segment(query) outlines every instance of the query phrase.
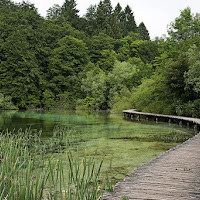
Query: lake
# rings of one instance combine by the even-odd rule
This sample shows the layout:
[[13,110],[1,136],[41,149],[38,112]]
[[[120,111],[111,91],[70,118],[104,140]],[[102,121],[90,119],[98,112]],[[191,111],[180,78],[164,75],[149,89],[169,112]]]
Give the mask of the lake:
[[[99,161],[104,158],[102,170],[103,175],[109,174],[112,178],[114,184],[115,183],[122,179],[127,175],[135,168],[147,162],[167,150],[179,144],[194,135],[194,131],[185,127],[181,127],[175,124],[161,123],[163,122],[156,123],[153,121],[147,121],[143,120],[139,122],[135,120],[131,121],[124,120],[122,114],[113,114],[104,111],[98,112],[68,111],[52,111],[48,112],[36,111],[0,111],[0,130],[2,131],[7,129],[16,131],[21,128],[24,130],[31,127],[34,130],[42,130],[42,139],[45,140],[57,141],[57,136],[55,133],[58,129],[66,132],[66,131],[71,133],[72,150],[74,153],[78,151],[81,158],[85,153],[89,156],[96,154],[95,158]],[[110,169],[110,165],[112,165],[112,175]],[[59,155],[56,152],[55,157]]]

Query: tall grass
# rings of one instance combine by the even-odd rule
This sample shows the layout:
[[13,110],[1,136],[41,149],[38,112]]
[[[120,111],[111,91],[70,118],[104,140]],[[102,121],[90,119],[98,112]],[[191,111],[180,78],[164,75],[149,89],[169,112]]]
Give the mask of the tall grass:
[[8,131],[0,134],[0,153],[1,151],[0,158],[0,193],[1,191],[0,199],[21,199],[19,200],[28,199],[41,199],[43,195],[43,189],[48,177],[48,173],[46,168],[42,169],[39,174],[33,174],[34,169],[36,163],[34,159],[36,155],[32,153],[31,155],[29,149],[29,143],[31,139],[32,143],[36,138],[31,135],[26,135],[27,132],[18,131],[18,134],[11,134],[13,133]]
[[16,132],[14,131],[10,132],[8,131],[0,133],[0,200],[6,199],[11,200],[28,200],[51,199],[84,200],[89,199],[87,200],[99,199],[102,194],[106,184],[100,184],[99,177],[103,161],[97,162],[94,157],[89,157],[85,154],[84,158],[79,158],[78,152],[76,158],[72,154],[70,150],[66,150],[66,160],[61,159],[61,155],[59,159],[54,158],[53,154],[47,156],[48,152],[45,144],[42,144],[40,136],[41,132],[35,130],[27,129],[24,133],[21,129]]

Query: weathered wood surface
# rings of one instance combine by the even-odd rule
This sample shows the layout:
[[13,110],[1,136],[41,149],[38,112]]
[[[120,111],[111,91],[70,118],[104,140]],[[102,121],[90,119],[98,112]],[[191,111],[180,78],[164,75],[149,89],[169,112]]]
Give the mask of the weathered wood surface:
[[[137,169],[132,172],[129,177],[127,177],[122,181],[116,184],[114,193],[105,193],[101,199],[108,200],[120,200],[127,196],[128,199],[147,200],[200,200],[200,133],[195,136],[182,144],[162,154],[148,163],[143,165]],[[200,124],[200,119],[187,118],[190,119],[188,120]]]
[[187,117],[179,116],[167,115],[157,114],[151,113],[139,112],[135,110],[131,110],[131,109],[129,110],[124,110],[123,113],[126,114],[141,115],[149,117],[161,118],[166,119],[174,119],[181,120],[187,122],[189,122],[200,125],[200,119],[196,118]]

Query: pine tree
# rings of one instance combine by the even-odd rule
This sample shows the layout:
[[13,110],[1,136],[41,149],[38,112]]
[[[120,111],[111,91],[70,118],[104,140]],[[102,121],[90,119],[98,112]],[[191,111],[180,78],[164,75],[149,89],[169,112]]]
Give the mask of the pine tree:
[[115,8],[114,11],[115,14],[117,19],[118,24],[122,23],[123,12],[122,9],[121,5],[118,3]]
[[111,26],[111,29],[112,33],[111,31],[110,36],[114,38],[114,39],[118,39],[122,38],[122,31],[118,23],[116,14],[114,12],[111,16],[110,22]]
[[74,28],[77,28],[77,24],[79,24],[79,18],[78,14],[79,10],[75,7],[77,6],[76,0],[65,0],[65,1],[61,8],[61,21],[66,21],[70,23]]
[[110,35],[112,31],[111,28],[111,22],[112,10],[112,6],[110,0],[103,0],[105,1],[100,1],[100,2],[97,8],[97,18],[96,18],[98,26],[98,30],[103,32],[107,34],[108,35]]
[[143,40],[150,40],[149,32],[148,31],[144,23],[142,22],[141,22],[138,27],[138,31],[140,35],[140,38]]
[[58,4],[54,4],[53,7],[52,7],[47,10],[47,14],[46,18],[49,19],[54,20],[59,18],[61,14],[61,8]]
[[127,5],[124,10],[123,20],[124,22],[123,21],[124,25],[124,29],[123,30],[124,36],[128,35],[129,32],[135,32],[133,33],[137,32],[137,27],[133,13],[131,8],[129,8],[131,7]]
[[88,35],[89,34],[91,36],[96,34],[97,32],[97,23],[96,18],[97,6],[95,5],[90,5],[84,17],[86,19],[87,23],[87,27],[85,29]]

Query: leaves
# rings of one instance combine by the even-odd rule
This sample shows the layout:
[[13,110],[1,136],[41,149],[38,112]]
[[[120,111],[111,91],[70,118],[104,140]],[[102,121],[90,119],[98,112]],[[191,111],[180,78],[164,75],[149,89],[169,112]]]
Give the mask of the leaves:
[[200,90],[200,52],[198,48],[194,45],[188,50],[187,55],[190,66],[189,64],[189,70],[184,74],[185,80],[187,87],[191,87],[195,92],[199,94]]

